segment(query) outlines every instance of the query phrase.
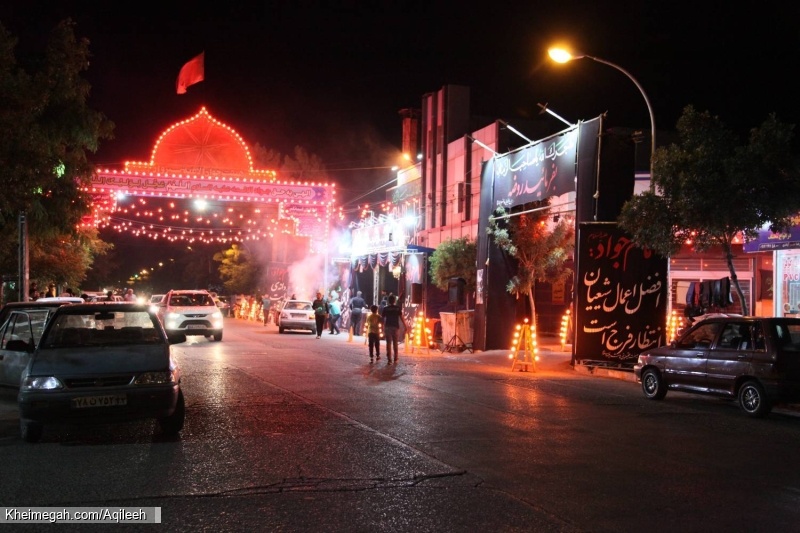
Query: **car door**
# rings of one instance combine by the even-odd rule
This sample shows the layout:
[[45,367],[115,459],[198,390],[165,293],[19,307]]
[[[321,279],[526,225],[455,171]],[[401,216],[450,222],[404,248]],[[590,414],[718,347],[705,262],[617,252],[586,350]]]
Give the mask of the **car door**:
[[11,314],[0,332],[0,384],[6,386],[19,387],[20,379],[23,370],[27,365],[34,348],[38,342],[47,319],[49,309],[44,309],[25,312],[16,311]]
[[664,363],[664,374],[668,384],[679,388],[693,390],[705,390],[707,386],[707,360],[709,352],[718,335],[721,325],[717,322],[706,322],[698,325],[687,332],[676,344],[674,349],[670,350]]
[[709,389],[734,395],[736,381],[739,376],[749,373],[754,346],[752,329],[754,325],[748,321],[741,321],[733,320],[724,324],[717,341],[709,352],[707,362],[707,381]]

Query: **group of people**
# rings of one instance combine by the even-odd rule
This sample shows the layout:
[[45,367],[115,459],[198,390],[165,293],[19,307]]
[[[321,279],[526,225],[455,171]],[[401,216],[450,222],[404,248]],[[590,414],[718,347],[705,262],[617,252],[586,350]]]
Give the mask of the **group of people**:
[[[357,291],[356,295],[347,304],[350,310],[350,326],[353,330],[353,336],[362,336],[362,320],[364,324],[368,340],[370,363],[380,359],[380,335],[382,330],[386,343],[387,364],[396,363],[399,353],[399,339],[401,327],[408,329],[401,308],[396,302],[396,297],[392,294],[384,292],[380,307],[376,304],[368,307],[361,291]],[[312,304],[315,314],[317,338],[320,338],[322,331],[327,327],[330,334],[340,334],[339,324],[342,313],[342,301],[335,295],[329,299],[325,299],[322,292],[317,292]]]
[[[401,326],[408,331],[408,327],[403,316],[402,309],[396,302],[396,296],[383,290],[381,305],[371,305],[365,320],[365,324],[368,340],[370,363],[380,359],[380,334],[382,329],[386,344],[387,364],[396,363],[399,353],[399,339]],[[354,335],[361,336],[361,324],[364,312],[367,307],[362,292],[358,291],[350,301],[351,317],[351,322],[354,329]]]
[[[31,282],[29,289],[29,300],[34,301],[40,298],[67,297],[78,297],[75,291],[71,288],[67,287],[59,294],[55,283],[50,283],[45,290],[39,290],[36,282]],[[129,288],[122,293],[122,301],[135,302],[138,300],[132,288]],[[108,301],[113,301],[114,291],[110,290],[105,294]],[[89,294],[84,292],[79,297],[87,301],[91,300]]]
[[316,297],[312,304],[315,314],[317,336],[315,338],[320,338],[321,333],[326,327],[331,335],[340,334],[340,330],[339,325],[341,320],[342,310],[342,306],[339,296],[334,294],[330,299],[324,299],[322,292],[317,292]]
[[[39,290],[36,282],[31,282],[29,289],[29,296],[30,300],[34,301],[40,298],[50,297],[54,297],[58,296],[56,289],[56,286],[53,282],[48,285],[46,290]],[[71,293],[71,289],[66,289],[69,290]]]

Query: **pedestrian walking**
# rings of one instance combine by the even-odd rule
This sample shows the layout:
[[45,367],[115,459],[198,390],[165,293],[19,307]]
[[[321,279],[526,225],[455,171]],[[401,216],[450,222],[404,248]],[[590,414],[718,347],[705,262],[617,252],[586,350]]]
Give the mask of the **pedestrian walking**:
[[369,351],[370,359],[370,363],[373,363],[373,350],[376,359],[380,360],[380,339],[381,317],[378,313],[378,306],[373,304],[370,308],[371,312],[366,318],[366,327],[368,338]]
[[353,333],[356,337],[361,335],[361,326],[363,310],[368,307],[362,295],[362,291],[357,291],[356,296],[351,299],[349,304],[351,311],[351,325],[353,329]]
[[263,325],[266,326],[270,320],[270,315],[271,301],[270,296],[266,294],[262,296],[262,305]]
[[402,314],[402,310],[399,306],[395,304],[396,299],[394,295],[390,294],[387,300],[388,305],[384,308],[382,317],[383,323],[383,330],[386,341],[387,364],[396,363],[399,353],[399,338],[398,340],[401,324],[407,331],[407,325]]
[[312,303],[312,308],[314,309],[314,313],[316,325],[316,337],[318,340],[325,326],[325,322],[328,317],[329,311],[329,307],[321,292],[316,292],[316,298]]
[[383,316],[383,312],[384,308],[388,305],[388,294],[386,290],[381,290],[380,294],[380,298],[378,306],[378,311],[379,315]]
[[329,325],[330,327],[329,334],[340,334],[340,330],[338,324],[339,320],[341,316],[341,303],[338,296],[331,299],[329,303]]

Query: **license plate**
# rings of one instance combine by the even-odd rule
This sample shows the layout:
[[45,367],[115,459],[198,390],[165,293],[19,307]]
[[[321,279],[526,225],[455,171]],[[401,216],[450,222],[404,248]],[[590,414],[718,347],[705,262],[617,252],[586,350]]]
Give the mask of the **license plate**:
[[204,325],[189,325],[188,324],[187,329],[206,329]]
[[94,396],[73,398],[71,401],[71,407],[77,409],[99,407],[106,407],[123,406],[127,404],[127,397],[123,393],[118,395],[114,395]]

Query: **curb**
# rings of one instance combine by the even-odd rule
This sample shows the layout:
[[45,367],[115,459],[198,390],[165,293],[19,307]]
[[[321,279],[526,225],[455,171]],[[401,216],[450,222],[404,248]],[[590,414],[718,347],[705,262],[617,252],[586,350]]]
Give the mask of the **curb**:
[[636,383],[636,378],[633,372],[592,366],[580,365],[575,365],[573,370],[577,373],[597,377],[601,377],[626,381]]

